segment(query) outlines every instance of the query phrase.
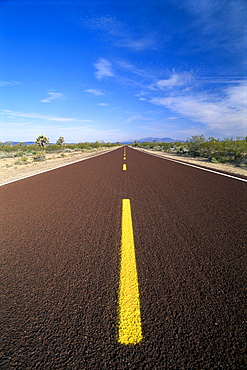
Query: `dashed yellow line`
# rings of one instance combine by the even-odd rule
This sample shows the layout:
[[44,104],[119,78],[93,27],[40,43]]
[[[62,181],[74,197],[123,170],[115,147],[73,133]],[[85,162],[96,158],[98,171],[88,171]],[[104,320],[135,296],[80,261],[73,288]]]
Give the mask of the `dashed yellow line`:
[[121,250],[120,278],[119,297],[119,321],[118,342],[121,344],[137,344],[143,339],[141,321],[140,300],[139,295],[138,278],[135,254],[134,241],[132,222],[130,199],[122,199],[122,227]]
[[127,170],[127,165],[125,164],[123,164],[123,170]]

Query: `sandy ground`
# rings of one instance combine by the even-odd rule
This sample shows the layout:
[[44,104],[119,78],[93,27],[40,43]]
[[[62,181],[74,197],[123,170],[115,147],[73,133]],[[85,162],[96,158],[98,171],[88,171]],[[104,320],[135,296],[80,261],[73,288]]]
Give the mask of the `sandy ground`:
[[200,166],[206,167],[216,171],[218,170],[226,172],[233,174],[247,177],[247,167],[243,168],[244,167],[238,167],[234,165],[228,164],[214,163],[208,162],[208,160],[204,158],[190,158],[175,154],[168,153],[159,151],[143,149],[137,149],[139,150],[161,156],[161,157],[165,157],[181,161],[195,165]]
[[82,159],[89,157],[94,156],[98,154],[116,149],[116,146],[111,148],[95,149],[84,152],[80,151],[72,152],[61,153],[45,154],[45,160],[40,162],[34,160],[34,156],[26,157],[27,161],[23,161],[21,157],[10,158],[6,158],[0,159],[0,184],[23,178],[23,177],[33,175],[38,173],[44,171],[75,162]]
[[[19,179],[47,170],[71,163],[89,157],[96,155],[100,153],[110,151],[117,148],[115,147],[111,148],[97,149],[85,152],[73,152],[46,154],[45,157],[45,161],[35,162],[33,156],[26,157],[27,161],[23,161],[21,157],[7,158],[0,159],[0,184]],[[219,170],[238,175],[247,177],[247,169],[228,164],[211,163],[202,158],[188,158],[174,154],[163,153],[158,151],[142,149],[137,149],[143,151],[148,152],[165,157],[175,159],[197,165],[201,165],[215,170]]]

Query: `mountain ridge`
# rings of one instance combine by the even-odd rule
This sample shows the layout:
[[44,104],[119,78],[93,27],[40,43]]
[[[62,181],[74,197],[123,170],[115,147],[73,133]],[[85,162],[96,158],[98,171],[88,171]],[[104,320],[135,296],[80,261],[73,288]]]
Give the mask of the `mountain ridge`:
[[139,142],[137,143],[150,142],[163,142],[170,143],[179,141],[180,142],[185,142],[182,140],[173,139],[169,137],[158,138],[156,137],[145,137],[147,138],[142,138],[138,140],[126,141],[120,143],[123,144],[131,144],[135,141]]
[[[145,138],[141,138],[137,140],[131,140],[119,142],[122,144],[131,144],[135,141],[139,142],[137,143],[150,142],[163,142],[170,143],[178,141],[183,142],[185,141],[181,140],[173,139],[169,137],[158,138],[156,137],[147,137]],[[16,142],[18,141],[14,141],[8,140],[10,141],[5,141],[4,144],[11,143],[12,145],[16,145],[20,143],[22,141]],[[22,142],[24,146],[25,145],[31,145],[36,143],[32,141],[25,141],[27,142]],[[55,143],[49,143],[51,145]],[[72,143],[68,143],[66,144],[70,144]],[[73,144],[75,144],[74,142]]]

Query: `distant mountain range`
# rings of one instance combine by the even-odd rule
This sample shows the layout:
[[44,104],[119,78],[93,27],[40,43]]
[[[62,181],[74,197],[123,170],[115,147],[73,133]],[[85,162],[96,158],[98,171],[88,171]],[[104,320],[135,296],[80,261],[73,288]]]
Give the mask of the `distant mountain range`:
[[[135,140],[139,143],[148,142],[164,142],[169,143],[178,141],[183,142],[182,140],[177,140],[167,137],[162,138],[152,137],[145,137],[147,138],[142,138],[138,140]],[[129,144],[133,143],[134,140],[130,141],[121,142],[121,144]]]
[[[162,138],[152,137],[145,137],[147,138],[142,138],[138,140],[136,140],[138,143],[149,142],[155,142],[155,141],[159,142],[163,142],[170,143],[178,141],[183,142],[183,140],[177,140],[167,137]],[[31,141],[26,141],[28,142],[23,142],[23,145],[28,145],[35,144],[35,142]],[[19,142],[13,141],[7,141],[3,143],[6,144],[10,142],[13,144],[11,145],[15,145],[19,144]],[[132,144],[135,140],[130,140],[132,141],[126,141],[120,143],[122,144]],[[52,144],[54,143],[50,143],[50,145]]]
[[146,138],[142,138],[139,140],[137,141],[142,142],[151,142],[155,141],[160,142],[166,142],[168,143],[176,141],[176,140],[173,139],[168,137],[160,138],[148,137]]
[[[12,143],[13,146],[19,144],[20,142],[12,141],[5,141],[4,144]],[[35,142],[29,141],[25,142],[23,142],[22,141],[23,145],[28,145],[35,144]]]

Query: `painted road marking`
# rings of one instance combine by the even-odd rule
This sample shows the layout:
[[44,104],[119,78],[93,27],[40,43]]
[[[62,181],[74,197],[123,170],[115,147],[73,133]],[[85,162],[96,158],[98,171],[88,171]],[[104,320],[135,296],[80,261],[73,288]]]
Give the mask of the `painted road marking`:
[[127,165],[125,164],[123,164],[123,170],[127,170]]
[[123,159],[126,160],[126,156],[125,155]]
[[[157,154],[145,152],[147,154],[163,159],[181,164],[182,165],[184,165],[192,167],[209,172],[219,175],[235,179],[240,181],[247,182],[247,179],[242,178],[224,173],[219,172],[215,170],[213,170],[199,166],[190,164],[191,163],[187,163],[173,159],[163,156],[161,156]],[[140,149],[134,148],[133,148],[134,150],[141,151]]]
[[119,333],[118,342],[122,344],[137,344],[143,339],[141,323],[141,318],[140,303],[137,270],[134,243],[134,237],[132,223],[131,208],[130,199],[122,199],[122,226],[121,249],[120,277],[119,298]]
[[[12,180],[5,182],[0,184],[0,186],[8,185],[9,184],[18,181],[31,177],[47,172],[61,168],[67,166],[93,158],[95,158],[95,157],[109,153],[111,151],[106,151],[108,152],[105,152],[93,155],[93,156],[88,157],[73,161],[72,162],[61,165],[45,170],[32,174],[28,175]],[[117,150],[118,148],[114,149],[110,150],[112,151]]]

